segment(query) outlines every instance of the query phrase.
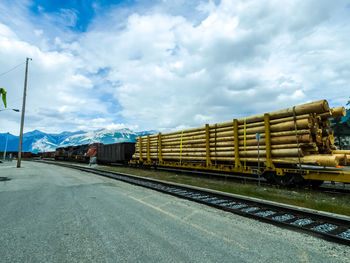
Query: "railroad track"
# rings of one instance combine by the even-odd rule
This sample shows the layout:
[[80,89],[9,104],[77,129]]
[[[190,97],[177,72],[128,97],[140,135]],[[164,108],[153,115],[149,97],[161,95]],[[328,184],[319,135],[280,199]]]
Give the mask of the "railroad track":
[[212,190],[166,182],[158,180],[122,173],[105,171],[92,168],[54,162],[49,162],[45,161],[44,163],[52,164],[75,169],[82,171],[96,174],[140,186],[148,188],[175,196],[200,203],[243,216],[280,226],[286,228],[304,232],[335,242],[350,246],[350,218],[345,216],[335,215],[312,210],[285,205],[267,201],[224,193]]
[[[242,183],[260,184],[262,186],[276,186],[276,184],[268,183],[264,177],[259,178],[246,176],[241,176],[222,173],[219,173],[203,171],[190,170],[180,169],[157,167],[157,170],[162,170],[170,172],[178,172],[186,174],[190,174],[208,177],[214,177]],[[338,187],[332,186],[328,186],[328,183],[315,188],[305,186],[301,187],[301,186],[295,188],[300,189],[304,189],[309,191],[329,193],[330,194],[350,194],[350,188]],[[283,188],[288,188],[288,186],[278,186]],[[340,184],[342,183],[337,183]]]
[[316,192],[316,190],[327,193],[334,194],[350,194],[350,189],[348,188],[340,188],[324,186],[320,186],[318,189],[314,189]]
[[[259,184],[259,186],[266,186],[271,187],[271,186],[283,188],[290,189],[290,186],[285,186],[273,184],[269,182],[263,177],[259,178],[251,176],[241,175],[236,175],[224,173],[211,172],[198,170],[182,169],[177,168],[161,167],[157,167],[156,170],[160,170],[170,172],[177,172],[182,173],[187,175],[191,175],[223,179],[235,182],[244,183]],[[329,186],[325,184],[318,187],[314,188],[310,186],[295,186],[295,189],[300,189],[310,191],[330,194],[334,195],[338,195],[350,194],[350,187],[344,188],[346,187],[339,187]],[[116,165],[109,165],[114,166],[131,167],[128,165],[120,164]],[[139,169],[151,169],[149,168],[144,168],[136,166],[131,166]]]

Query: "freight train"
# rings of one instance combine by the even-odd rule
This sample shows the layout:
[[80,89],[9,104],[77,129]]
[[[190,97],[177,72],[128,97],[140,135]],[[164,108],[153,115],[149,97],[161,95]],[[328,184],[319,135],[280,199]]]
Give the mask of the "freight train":
[[147,166],[176,168],[247,175],[266,178],[269,182],[285,185],[291,185],[309,183],[316,186],[322,184],[323,181],[350,183],[350,151],[337,150],[334,144],[334,135],[331,129],[329,119],[344,116],[346,110],[342,107],[330,109],[326,100],[321,100],[277,111],[229,121],[176,132],[143,136],[136,138],[136,143],[119,143],[107,145],[100,144],[58,148],[55,153],[55,160],[88,161],[90,156],[96,156],[98,163],[122,163],[142,167]]
[[[135,151],[135,143],[131,142],[123,142],[121,143],[107,144],[97,143],[74,146],[61,147],[57,148],[55,152],[50,153],[50,157],[52,158],[52,154],[55,160],[62,161],[70,161],[88,163],[91,156],[92,157],[96,157],[98,164],[111,164],[115,163],[124,164],[128,164],[131,158]],[[49,155],[48,152],[44,154]]]
[[334,144],[334,135],[330,125],[330,119],[345,116],[346,112],[343,107],[329,108],[327,100],[321,100],[272,112],[229,121],[176,132],[144,136],[136,138],[135,153],[130,163],[136,165],[146,165],[220,172],[261,176],[274,183],[285,185],[290,185],[310,183],[316,186],[325,181],[330,181],[350,183],[350,169],[341,167],[350,164],[350,151],[337,150]]
[[[134,142],[122,142],[122,143],[106,144],[97,144],[63,147],[59,148],[54,152],[47,152],[40,155],[44,158],[55,158],[55,160],[82,162],[88,163],[90,157],[96,157],[97,164],[118,164],[129,165],[139,167],[157,167],[180,168],[186,170],[194,170],[206,172],[211,171],[236,174],[235,166],[226,166],[221,163],[214,164],[210,167],[206,169],[202,166],[206,163],[198,161],[189,163],[185,161],[180,163],[178,162],[169,162],[163,161],[163,163],[155,162],[151,163],[147,163],[147,153],[143,162],[135,162],[133,155],[136,151]],[[290,165],[278,166],[268,171],[261,172],[256,165],[251,165],[251,163],[247,163],[244,171],[238,173],[249,175],[255,177],[259,176],[263,177],[273,184],[287,185],[308,184],[315,186],[319,186],[325,181],[333,181],[337,182],[350,183],[350,167],[326,167],[302,165],[301,167]],[[280,171],[287,173],[285,174],[275,174]],[[350,151],[345,152],[350,156]],[[267,162],[261,162],[263,166]],[[149,139],[151,136],[147,136]]]

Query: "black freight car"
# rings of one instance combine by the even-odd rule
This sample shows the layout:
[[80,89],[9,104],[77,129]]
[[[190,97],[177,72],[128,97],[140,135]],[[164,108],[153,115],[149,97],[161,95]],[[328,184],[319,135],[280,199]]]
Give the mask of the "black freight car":
[[102,164],[119,163],[127,164],[132,157],[135,151],[135,143],[131,142],[124,142],[122,143],[118,143],[102,145],[98,145],[97,150],[97,162]]

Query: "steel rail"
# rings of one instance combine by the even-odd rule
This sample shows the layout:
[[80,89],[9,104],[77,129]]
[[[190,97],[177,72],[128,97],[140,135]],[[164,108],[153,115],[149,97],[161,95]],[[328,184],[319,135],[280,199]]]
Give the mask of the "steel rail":
[[350,189],[346,188],[333,187],[321,186],[317,189],[318,188],[314,189],[316,191],[317,190],[321,192],[332,194],[350,194]]
[[44,163],[57,165],[103,176],[115,179],[135,185],[144,187],[175,196],[200,203],[243,216],[251,218],[286,228],[304,232],[334,242],[344,244],[350,246],[350,217],[338,215],[276,203],[259,199],[230,194],[217,191],[179,184],[166,182],[154,179],[136,176],[130,174],[100,170],[98,169],[68,164],[64,164],[55,162],[49,162],[45,161]]
[[[269,182],[264,178],[259,179],[255,177],[245,176],[240,176],[229,174],[204,171],[189,170],[183,169],[163,167],[157,167],[156,170],[162,170],[170,172],[178,172],[186,174],[191,174],[208,177],[215,177],[220,179],[224,179],[232,181],[256,184],[260,182],[261,186],[275,186],[277,185]],[[325,186],[320,186],[316,188],[312,188],[311,186],[304,185],[306,186],[301,186],[296,188],[322,193],[323,192],[331,194],[350,194],[350,188],[331,187]],[[288,188],[288,186],[278,185],[279,186]]]

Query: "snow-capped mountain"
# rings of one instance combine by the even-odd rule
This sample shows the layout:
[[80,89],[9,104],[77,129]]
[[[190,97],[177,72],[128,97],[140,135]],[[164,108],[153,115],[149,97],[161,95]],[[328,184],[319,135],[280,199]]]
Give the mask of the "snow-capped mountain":
[[[106,144],[121,142],[135,142],[135,137],[156,133],[156,131],[149,131],[135,132],[129,129],[110,130],[106,129],[100,129],[102,130],[91,131],[63,132],[59,134],[49,134],[36,130],[23,134],[23,151],[28,152],[43,152],[54,151],[57,147],[74,146],[74,145],[89,144],[96,142],[100,142]],[[8,138],[7,147],[7,151],[18,151],[19,141],[19,137],[11,134],[4,133],[0,133],[0,151],[4,151],[6,143],[6,137]]]
[[[102,129],[104,130],[99,130],[73,135],[68,137],[60,143],[60,146],[76,145],[85,144],[90,144],[96,142],[100,142],[106,144],[121,142],[135,142],[135,138],[145,132],[134,132],[129,129],[124,129],[114,130]],[[151,132],[146,132],[146,134],[152,134],[155,132],[149,131]]]

